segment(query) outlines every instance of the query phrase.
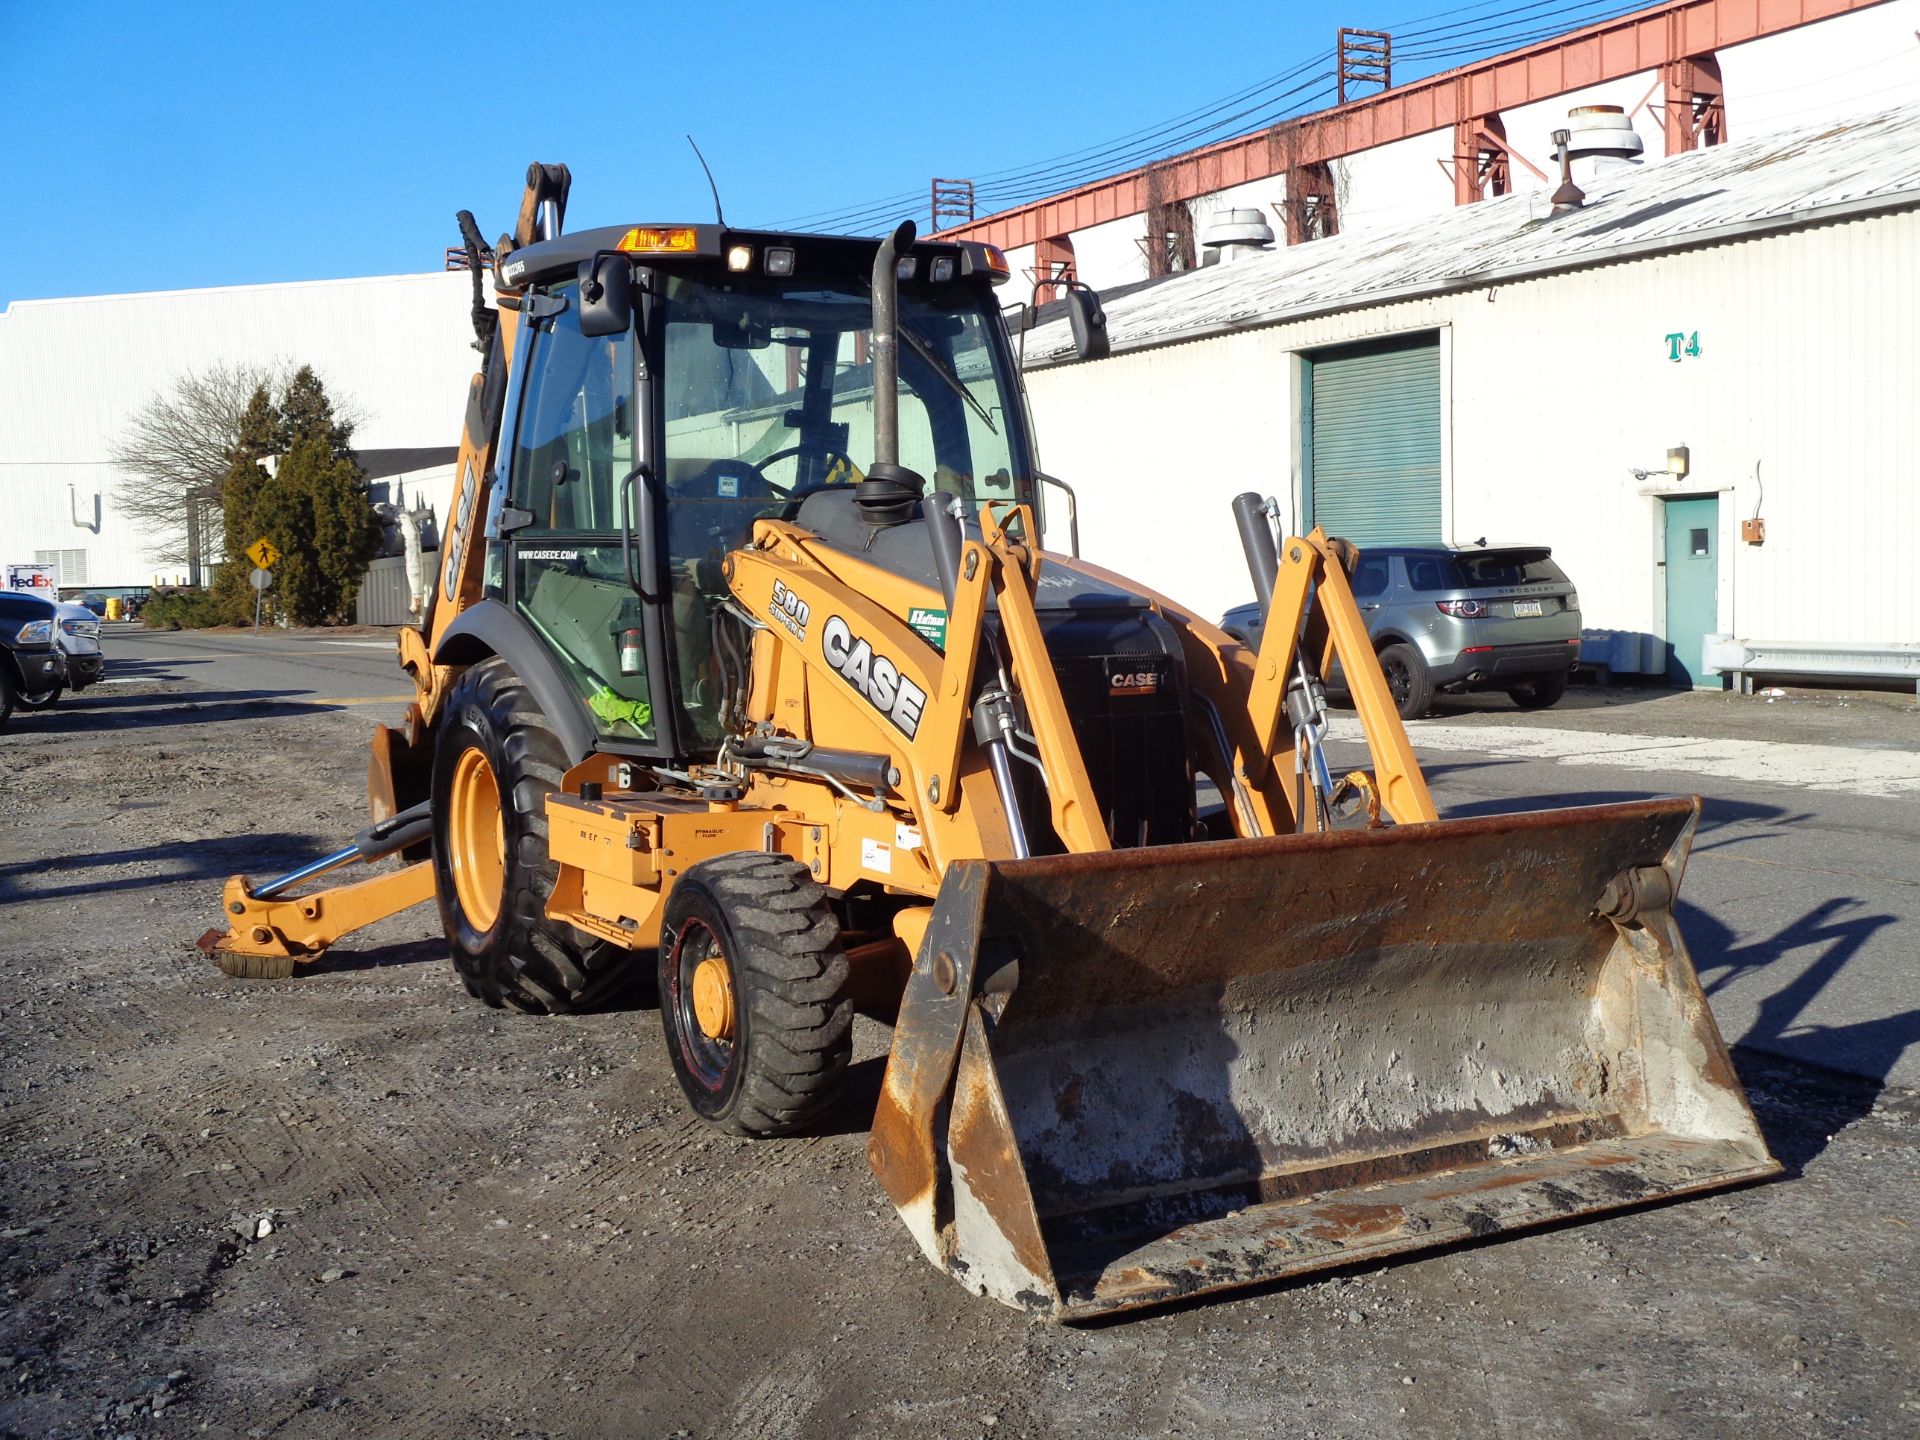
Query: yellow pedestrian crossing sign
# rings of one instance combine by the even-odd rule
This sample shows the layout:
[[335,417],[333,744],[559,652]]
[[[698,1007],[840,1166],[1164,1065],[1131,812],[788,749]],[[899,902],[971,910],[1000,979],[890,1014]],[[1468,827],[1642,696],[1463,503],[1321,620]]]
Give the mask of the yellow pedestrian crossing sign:
[[253,561],[256,566],[265,569],[271,569],[283,555],[267,537],[262,537],[245,551],[246,556]]

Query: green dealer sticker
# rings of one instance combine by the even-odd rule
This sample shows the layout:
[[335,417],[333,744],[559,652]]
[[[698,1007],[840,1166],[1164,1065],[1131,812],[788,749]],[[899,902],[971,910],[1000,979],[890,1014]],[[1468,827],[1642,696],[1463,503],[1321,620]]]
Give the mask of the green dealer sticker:
[[908,623],[914,630],[931,644],[944,650],[947,625],[947,612],[942,610],[914,607],[909,612]]

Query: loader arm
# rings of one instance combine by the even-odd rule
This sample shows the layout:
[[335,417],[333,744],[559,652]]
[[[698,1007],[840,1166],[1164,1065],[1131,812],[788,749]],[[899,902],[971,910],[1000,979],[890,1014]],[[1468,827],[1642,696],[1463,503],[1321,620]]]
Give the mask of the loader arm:
[[1010,527],[1020,536],[1038,533],[1033,514],[1026,506],[1014,506],[1003,521],[990,506],[982,517],[986,544],[995,556],[995,586],[1001,620],[1012,662],[1013,678],[1025,702],[1046,779],[1054,829],[1071,853],[1104,852],[1112,847],[1057,678],[1049,658],[1034,603],[1034,584],[1039,556],[1008,533]]
[[[1384,809],[1400,824],[1436,820],[1438,815],[1408,740],[1334,544],[1317,526],[1306,538],[1288,538],[1281,547],[1280,566],[1247,705],[1254,741],[1243,775],[1257,784],[1272,764],[1288,690],[1303,641],[1320,676],[1336,656],[1342,667],[1372,758],[1374,779]],[[1321,645],[1311,643],[1317,633],[1325,636]]]

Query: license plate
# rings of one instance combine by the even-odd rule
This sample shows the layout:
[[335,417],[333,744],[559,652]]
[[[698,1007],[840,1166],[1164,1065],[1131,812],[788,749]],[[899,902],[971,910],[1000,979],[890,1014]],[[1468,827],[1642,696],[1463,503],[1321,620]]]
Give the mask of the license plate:
[[1516,618],[1525,617],[1537,617],[1543,614],[1542,602],[1537,601],[1516,601],[1514,605],[1514,614]]

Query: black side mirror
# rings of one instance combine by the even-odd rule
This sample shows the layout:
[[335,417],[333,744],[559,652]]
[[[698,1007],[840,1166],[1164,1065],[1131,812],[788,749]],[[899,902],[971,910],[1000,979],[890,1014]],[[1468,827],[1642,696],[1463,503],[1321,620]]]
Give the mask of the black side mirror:
[[1106,316],[1097,292],[1082,286],[1068,290],[1066,297],[1068,315],[1073,335],[1076,358],[1083,361],[1107,358],[1111,352]]
[[632,326],[633,316],[631,260],[624,254],[604,252],[579,265],[579,328],[583,336],[598,337],[624,334]]

